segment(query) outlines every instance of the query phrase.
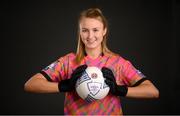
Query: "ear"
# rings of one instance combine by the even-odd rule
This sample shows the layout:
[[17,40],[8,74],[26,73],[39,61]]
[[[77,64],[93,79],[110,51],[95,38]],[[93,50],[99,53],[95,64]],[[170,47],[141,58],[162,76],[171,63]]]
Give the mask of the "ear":
[[103,31],[103,36],[107,33],[107,29],[106,27]]

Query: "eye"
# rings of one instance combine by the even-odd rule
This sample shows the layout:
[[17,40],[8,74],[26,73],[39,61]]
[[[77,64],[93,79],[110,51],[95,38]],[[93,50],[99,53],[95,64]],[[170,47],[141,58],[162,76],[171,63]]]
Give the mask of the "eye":
[[82,32],[87,32],[88,30],[87,29],[83,29]]
[[98,32],[100,30],[96,29],[93,29],[94,32]]

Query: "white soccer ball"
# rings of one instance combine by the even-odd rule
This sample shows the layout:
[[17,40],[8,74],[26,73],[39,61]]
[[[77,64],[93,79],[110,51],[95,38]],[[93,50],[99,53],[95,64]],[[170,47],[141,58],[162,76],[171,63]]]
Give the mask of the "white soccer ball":
[[76,91],[79,96],[83,99],[88,102],[91,102],[96,100],[103,99],[108,93],[110,88],[109,87],[106,83],[105,83],[103,75],[100,69],[96,67],[87,67],[87,68],[80,78],[79,77],[76,83]]

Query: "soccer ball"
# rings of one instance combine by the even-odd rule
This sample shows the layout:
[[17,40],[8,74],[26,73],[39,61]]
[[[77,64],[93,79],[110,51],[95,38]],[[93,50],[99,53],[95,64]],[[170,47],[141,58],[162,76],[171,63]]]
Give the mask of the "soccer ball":
[[83,99],[88,102],[91,102],[96,100],[103,99],[108,93],[110,88],[109,87],[105,82],[104,79],[103,75],[100,69],[96,67],[87,67],[85,71],[86,72],[83,72],[82,76],[79,78],[78,79],[76,83],[76,91],[79,96]]

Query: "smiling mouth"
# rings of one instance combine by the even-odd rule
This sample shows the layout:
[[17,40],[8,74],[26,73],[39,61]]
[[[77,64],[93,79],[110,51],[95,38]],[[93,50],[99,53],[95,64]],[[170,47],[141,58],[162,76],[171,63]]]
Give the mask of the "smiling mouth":
[[96,41],[98,40],[96,39],[92,41],[91,41],[87,39],[87,42],[91,44],[95,42]]
[[89,43],[87,44],[91,44],[95,43],[96,40],[91,42],[90,41],[86,41]]

